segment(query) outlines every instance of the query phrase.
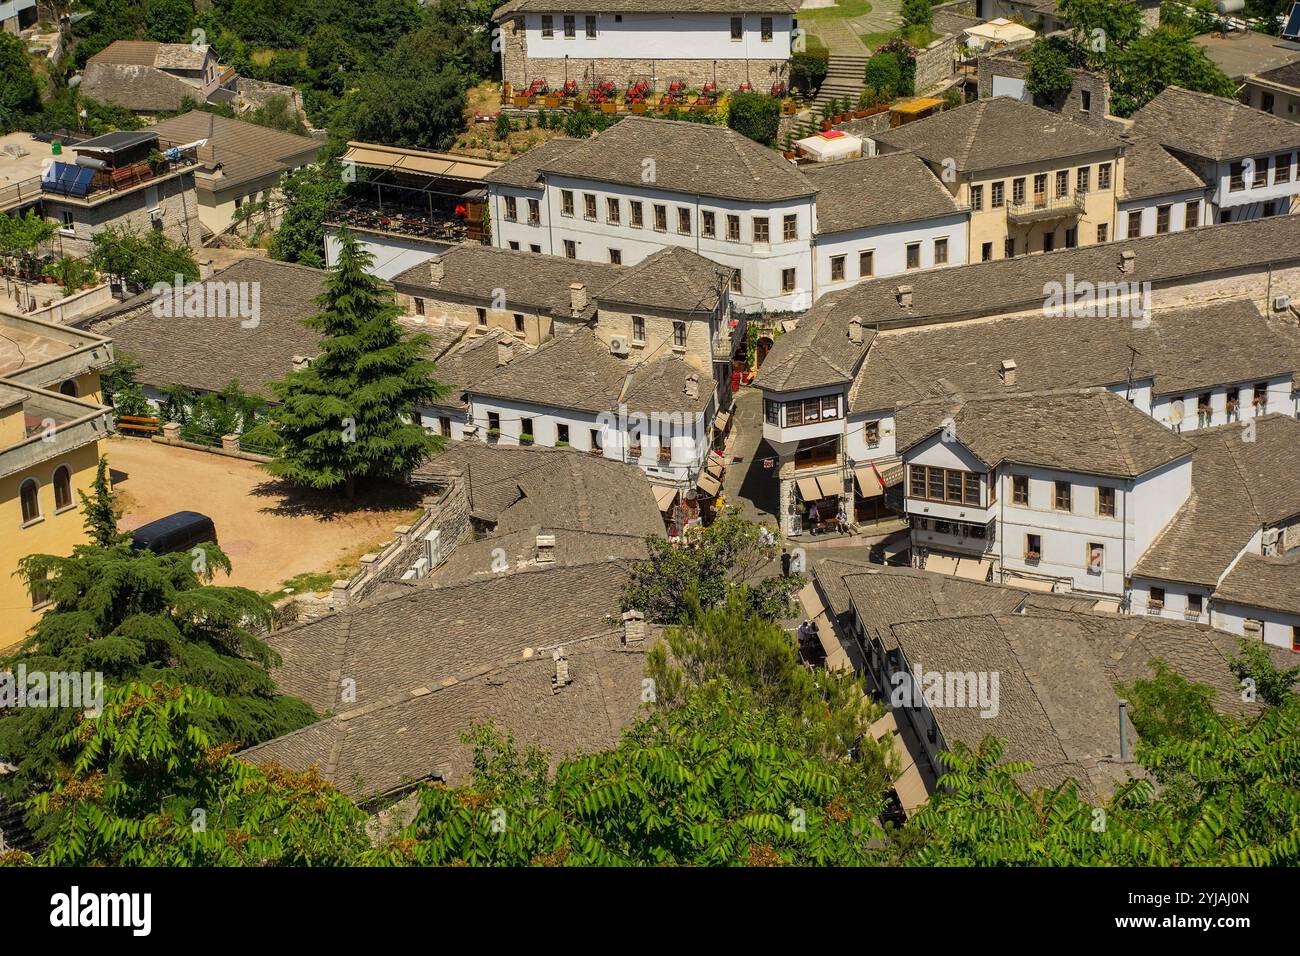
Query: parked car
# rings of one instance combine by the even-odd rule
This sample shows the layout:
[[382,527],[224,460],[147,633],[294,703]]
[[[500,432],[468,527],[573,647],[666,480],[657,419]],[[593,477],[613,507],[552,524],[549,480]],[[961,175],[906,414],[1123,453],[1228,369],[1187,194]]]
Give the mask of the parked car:
[[135,530],[130,547],[135,551],[148,550],[160,555],[175,552],[187,551],[199,544],[209,541],[216,543],[217,537],[213,520],[205,515],[191,511],[181,511],[153,521]]

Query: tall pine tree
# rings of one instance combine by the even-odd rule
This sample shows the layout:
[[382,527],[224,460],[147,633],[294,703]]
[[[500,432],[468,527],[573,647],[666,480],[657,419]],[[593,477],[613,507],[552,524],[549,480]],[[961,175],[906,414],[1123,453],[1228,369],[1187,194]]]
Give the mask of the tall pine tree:
[[441,438],[428,434],[413,418],[413,406],[432,401],[446,392],[434,379],[434,366],[426,357],[428,336],[407,334],[395,320],[400,313],[386,285],[366,271],[373,258],[359,247],[354,236],[341,232],[339,261],[330,272],[325,292],[318,301],[322,311],[305,322],[323,335],[320,353],[306,369],[296,371],[271,386],[283,404],[275,415],[284,450],[275,460],[263,466],[267,471],[292,483],[318,489],[342,488],[351,499],[357,479],[403,479],[420,463],[443,446]]

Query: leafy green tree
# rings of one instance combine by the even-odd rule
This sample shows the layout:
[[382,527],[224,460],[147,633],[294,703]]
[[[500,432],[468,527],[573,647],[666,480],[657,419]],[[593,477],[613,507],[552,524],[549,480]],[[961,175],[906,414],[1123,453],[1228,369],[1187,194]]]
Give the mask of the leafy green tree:
[[195,22],[195,12],[192,0],[145,0],[143,21],[146,27],[149,39],[167,43],[189,43],[192,39],[191,31]]
[[1248,687],[1254,690],[1256,698],[1271,707],[1276,707],[1295,697],[1295,686],[1300,677],[1300,665],[1280,669],[1274,662],[1263,642],[1243,638],[1239,640],[1240,654],[1230,662],[1230,669],[1242,684],[1244,689]]
[[829,51],[824,49],[792,53],[790,64],[791,84],[806,92],[810,92],[820,87],[828,72],[829,64]]
[[[199,711],[195,718],[217,741],[251,745],[304,726],[316,717],[304,701],[278,694],[267,670],[280,660],[261,635],[272,623],[273,607],[250,589],[211,584],[216,570],[230,570],[230,561],[215,544],[207,543],[193,552],[158,555],[119,543],[107,548],[86,545],[75,547],[71,556],[31,555],[20,560],[19,573],[30,586],[38,584],[48,592],[51,603],[25,640],[0,666],[25,665],[28,672],[101,673],[109,689],[134,681],[188,684],[205,690],[226,701],[222,712]],[[75,727],[78,713],[71,708],[20,708],[0,721],[0,757],[17,765],[17,772],[0,776],[0,794],[12,796],[53,784],[62,766],[58,741]]]
[[1123,49],[1138,37],[1143,27],[1142,9],[1130,0],[1060,0],[1058,7],[1061,18],[1070,24],[1070,36],[1083,61],[1082,65],[1094,70],[1104,70],[1115,52]]
[[780,122],[780,102],[772,96],[762,93],[750,92],[731,94],[728,103],[727,123],[730,128],[763,145],[771,147],[775,146]]
[[366,271],[372,259],[346,230],[339,237],[339,258],[318,301],[322,311],[305,322],[322,335],[321,352],[306,369],[293,372],[271,386],[283,404],[275,413],[276,431],[285,446],[277,459],[261,467],[274,475],[300,485],[321,489],[342,488],[351,499],[357,479],[401,479],[444,444],[441,438],[428,434],[412,417],[414,406],[436,400],[445,390],[434,380],[432,363],[424,356],[429,343],[427,335],[407,335],[395,319],[400,314],[389,287]]
[[1072,49],[1069,42],[1059,37],[1040,37],[1027,49],[1024,58],[1030,67],[1026,77],[1026,87],[1030,93],[1053,104],[1060,104],[1072,88],[1073,80],[1070,70],[1072,66]]
[[931,27],[933,23],[933,15],[930,0],[903,0],[901,8],[902,19],[905,24],[915,27]]
[[1204,732],[1217,717],[1213,708],[1214,690],[1209,686],[1192,682],[1173,670],[1161,659],[1152,662],[1154,677],[1135,680],[1131,686],[1120,686],[1119,692],[1132,703],[1131,719],[1140,738],[1152,744],[1171,739],[1189,740]]
[[872,723],[884,712],[869,699],[862,679],[852,673],[805,667],[799,658],[796,642],[780,625],[753,613],[747,606],[743,590],[731,589],[725,604],[703,609],[694,593],[687,594],[687,624],[667,629],[664,640],[647,654],[647,673],[654,683],[657,702],[669,707],[679,705],[693,693],[708,693],[722,685],[750,694],[758,705],[796,717],[805,729],[803,744],[808,753],[833,760],[843,775],[842,785],[865,795],[882,796],[896,767],[890,767],[892,753],[888,741],[878,745],[868,732]]
[[129,290],[140,291],[161,283],[171,285],[179,275],[183,282],[196,282],[199,278],[198,265],[191,250],[182,243],[172,241],[159,231],[150,230],[142,235],[126,227],[114,227],[110,226],[94,234],[92,241],[91,262],[100,272],[117,277]]
[[106,456],[101,456],[98,461],[95,478],[92,483],[90,494],[79,490],[84,517],[84,527],[91,544],[95,547],[106,549],[121,543],[124,537],[118,530],[118,524],[121,514],[116,495],[110,486],[108,461]]
[[631,729],[614,750],[563,761],[548,784],[545,755],[532,751],[520,755],[509,740],[501,741],[489,733],[479,737],[473,782],[465,788],[426,787],[421,789],[419,811],[410,827],[368,856],[371,862],[393,865],[787,865],[858,865],[869,861],[875,805],[858,792],[843,790],[834,762],[808,755],[801,746],[802,726],[791,715],[758,706],[744,693],[718,688],[714,693],[689,696],[681,705],[649,716]]
[[332,160],[326,160],[286,175],[282,181],[283,211],[279,226],[271,241],[270,252],[273,258],[321,268],[325,265],[323,223],[330,210],[346,193],[347,185],[341,164]]
[[48,866],[336,866],[351,863],[366,848],[365,814],[320,777],[314,768],[302,774],[277,767],[254,768],[232,756],[232,744],[217,744],[198,716],[221,713],[226,702],[195,688],[133,682],[115,690],[107,699],[101,716],[84,720],[61,738],[59,746],[72,753],[68,775],[29,804],[45,835],[45,845],[36,863]]
[[8,32],[0,31],[0,89],[0,126],[6,134],[20,127],[23,116],[39,107],[39,90],[32,69],[32,64],[25,41]]
[[1235,85],[1185,33],[1165,28],[1159,28],[1137,38],[1115,55],[1109,74],[1112,87],[1112,110],[1118,115],[1127,117],[1138,110],[1168,86],[1175,85],[1194,91],[1235,99]]
[[456,70],[449,67],[439,71],[416,75],[407,74],[391,76],[377,73],[363,76],[345,102],[339,121],[352,131],[352,138],[404,147],[432,150],[447,150],[463,125],[466,102],[464,77]]
[[710,525],[691,533],[685,546],[677,546],[658,538],[648,538],[649,560],[635,564],[623,606],[643,611],[649,620],[670,625],[689,621],[688,594],[694,594],[701,607],[710,608],[725,605],[733,588],[741,588],[748,608],[763,618],[774,619],[789,613],[791,596],[807,581],[800,574],[786,578],[761,576],[780,555],[779,544],[765,542],[762,526],[742,518],[739,509],[729,508]]

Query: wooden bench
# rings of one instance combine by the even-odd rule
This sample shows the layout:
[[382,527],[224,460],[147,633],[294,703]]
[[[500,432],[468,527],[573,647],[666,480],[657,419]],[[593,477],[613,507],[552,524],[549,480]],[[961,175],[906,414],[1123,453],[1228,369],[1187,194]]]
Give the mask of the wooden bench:
[[137,416],[119,416],[117,420],[117,427],[119,431],[135,434],[139,434],[150,437],[157,434],[161,431],[161,420],[155,417]]

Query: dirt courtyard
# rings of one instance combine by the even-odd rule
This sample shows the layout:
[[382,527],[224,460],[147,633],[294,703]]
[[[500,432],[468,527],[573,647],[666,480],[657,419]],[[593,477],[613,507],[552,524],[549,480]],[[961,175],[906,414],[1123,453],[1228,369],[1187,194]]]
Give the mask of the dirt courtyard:
[[176,511],[193,510],[213,518],[220,546],[232,561],[232,574],[216,576],[216,583],[243,586],[261,592],[275,591],[285,581],[306,573],[354,575],[360,555],[377,548],[392,537],[394,527],[410,521],[418,510],[418,499],[395,490],[349,505],[340,497],[290,490],[248,461],[134,438],[115,438],[108,443],[107,454],[123,514],[119,526],[125,532]]

